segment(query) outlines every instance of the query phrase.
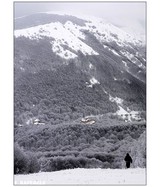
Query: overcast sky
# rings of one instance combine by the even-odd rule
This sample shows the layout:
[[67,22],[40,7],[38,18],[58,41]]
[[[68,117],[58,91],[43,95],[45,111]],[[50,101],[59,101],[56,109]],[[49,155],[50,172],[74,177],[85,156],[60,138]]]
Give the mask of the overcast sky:
[[145,33],[146,13],[146,6],[145,2],[83,2],[66,2],[52,2],[54,3],[46,2],[45,3],[39,2],[35,3],[25,2],[17,2],[14,4],[15,10],[15,17],[20,17],[26,15],[35,13],[39,12],[54,11],[64,11],[82,14],[90,15],[99,17],[104,19],[116,25],[124,28],[126,27],[134,29],[137,33],[137,31],[141,33],[141,34]]

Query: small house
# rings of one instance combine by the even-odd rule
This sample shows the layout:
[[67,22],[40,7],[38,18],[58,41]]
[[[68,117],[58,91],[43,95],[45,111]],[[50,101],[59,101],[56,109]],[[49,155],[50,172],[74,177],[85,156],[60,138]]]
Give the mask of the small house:
[[85,124],[90,124],[91,125],[95,123],[96,121],[94,119],[88,118],[83,118],[82,117],[81,122]]
[[45,125],[45,123],[40,122],[40,120],[39,119],[35,119],[33,122],[34,125]]

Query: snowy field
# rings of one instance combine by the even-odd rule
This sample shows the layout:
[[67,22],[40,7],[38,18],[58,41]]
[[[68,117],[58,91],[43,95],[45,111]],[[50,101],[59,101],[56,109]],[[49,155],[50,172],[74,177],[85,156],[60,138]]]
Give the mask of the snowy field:
[[27,184],[32,184],[43,185],[47,184],[54,185],[66,185],[64,184],[73,185],[99,185],[103,184],[110,185],[124,185],[122,184],[129,185],[145,185],[146,183],[146,170],[141,168],[131,169],[82,169],[78,168],[78,169],[63,170],[54,172],[43,172],[35,174],[23,175],[15,175],[14,180],[15,185],[18,184],[22,184],[20,185]]

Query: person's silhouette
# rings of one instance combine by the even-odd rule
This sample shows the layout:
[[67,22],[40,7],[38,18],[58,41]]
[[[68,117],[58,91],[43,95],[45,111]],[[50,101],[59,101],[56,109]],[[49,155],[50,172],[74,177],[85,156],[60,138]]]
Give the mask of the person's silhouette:
[[130,153],[127,153],[124,159],[126,163],[126,168],[130,168],[130,164],[132,163],[132,159],[130,155],[128,154]]

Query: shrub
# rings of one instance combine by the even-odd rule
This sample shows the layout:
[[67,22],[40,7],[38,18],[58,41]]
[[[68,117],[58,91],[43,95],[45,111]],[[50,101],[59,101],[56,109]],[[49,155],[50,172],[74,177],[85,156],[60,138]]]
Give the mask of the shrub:
[[29,161],[27,156],[19,146],[18,144],[15,144],[14,149],[14,174],[18,174],[27,173],[28,171],[28,165]]
[[139,138],[139,139],[134,142],[132,147],[131,149],[131,153],[133,156],[132,155],[133,159],[133,166],[136,167],[146,167],[146,132],[144,131]]
[[103,163],[102,168],[107,169],[107,168],[111,168],[111,164],[110,163],[106,161],[106,162]]
[[40,166],[38,162],[37,158],[34,154],[30,152],[26,153],[21,149],[17,143],[16,142],[14,149],[14,174],[34,173],[39,171],[40,170]]
[[75,157],[69,157],[65,156],[67,157],[63,157],[57,156],[59,157],[51,158],[49,164],[47,171],[49,168],[49,171],[56,171],[66,169],[71,169],[75,168],[80,167],[80,163],[78,161]]
[[28,173],[34,173],[39,172],[40,168],[40,166],[37,158],[33,153],[29,152],[27,153],[29,162],[28,167]]
[[67,156],[63,157],[59,156],[58,157],[46,158],[40,159],[42,168],[41,167],[41,171],[46,171],[50,172],[51,171],[55,171],[67,169],[82,168],[95,168],[100,167],[102,166],[102,162],[94,158],[88,159],[90,158],[82,157]]

